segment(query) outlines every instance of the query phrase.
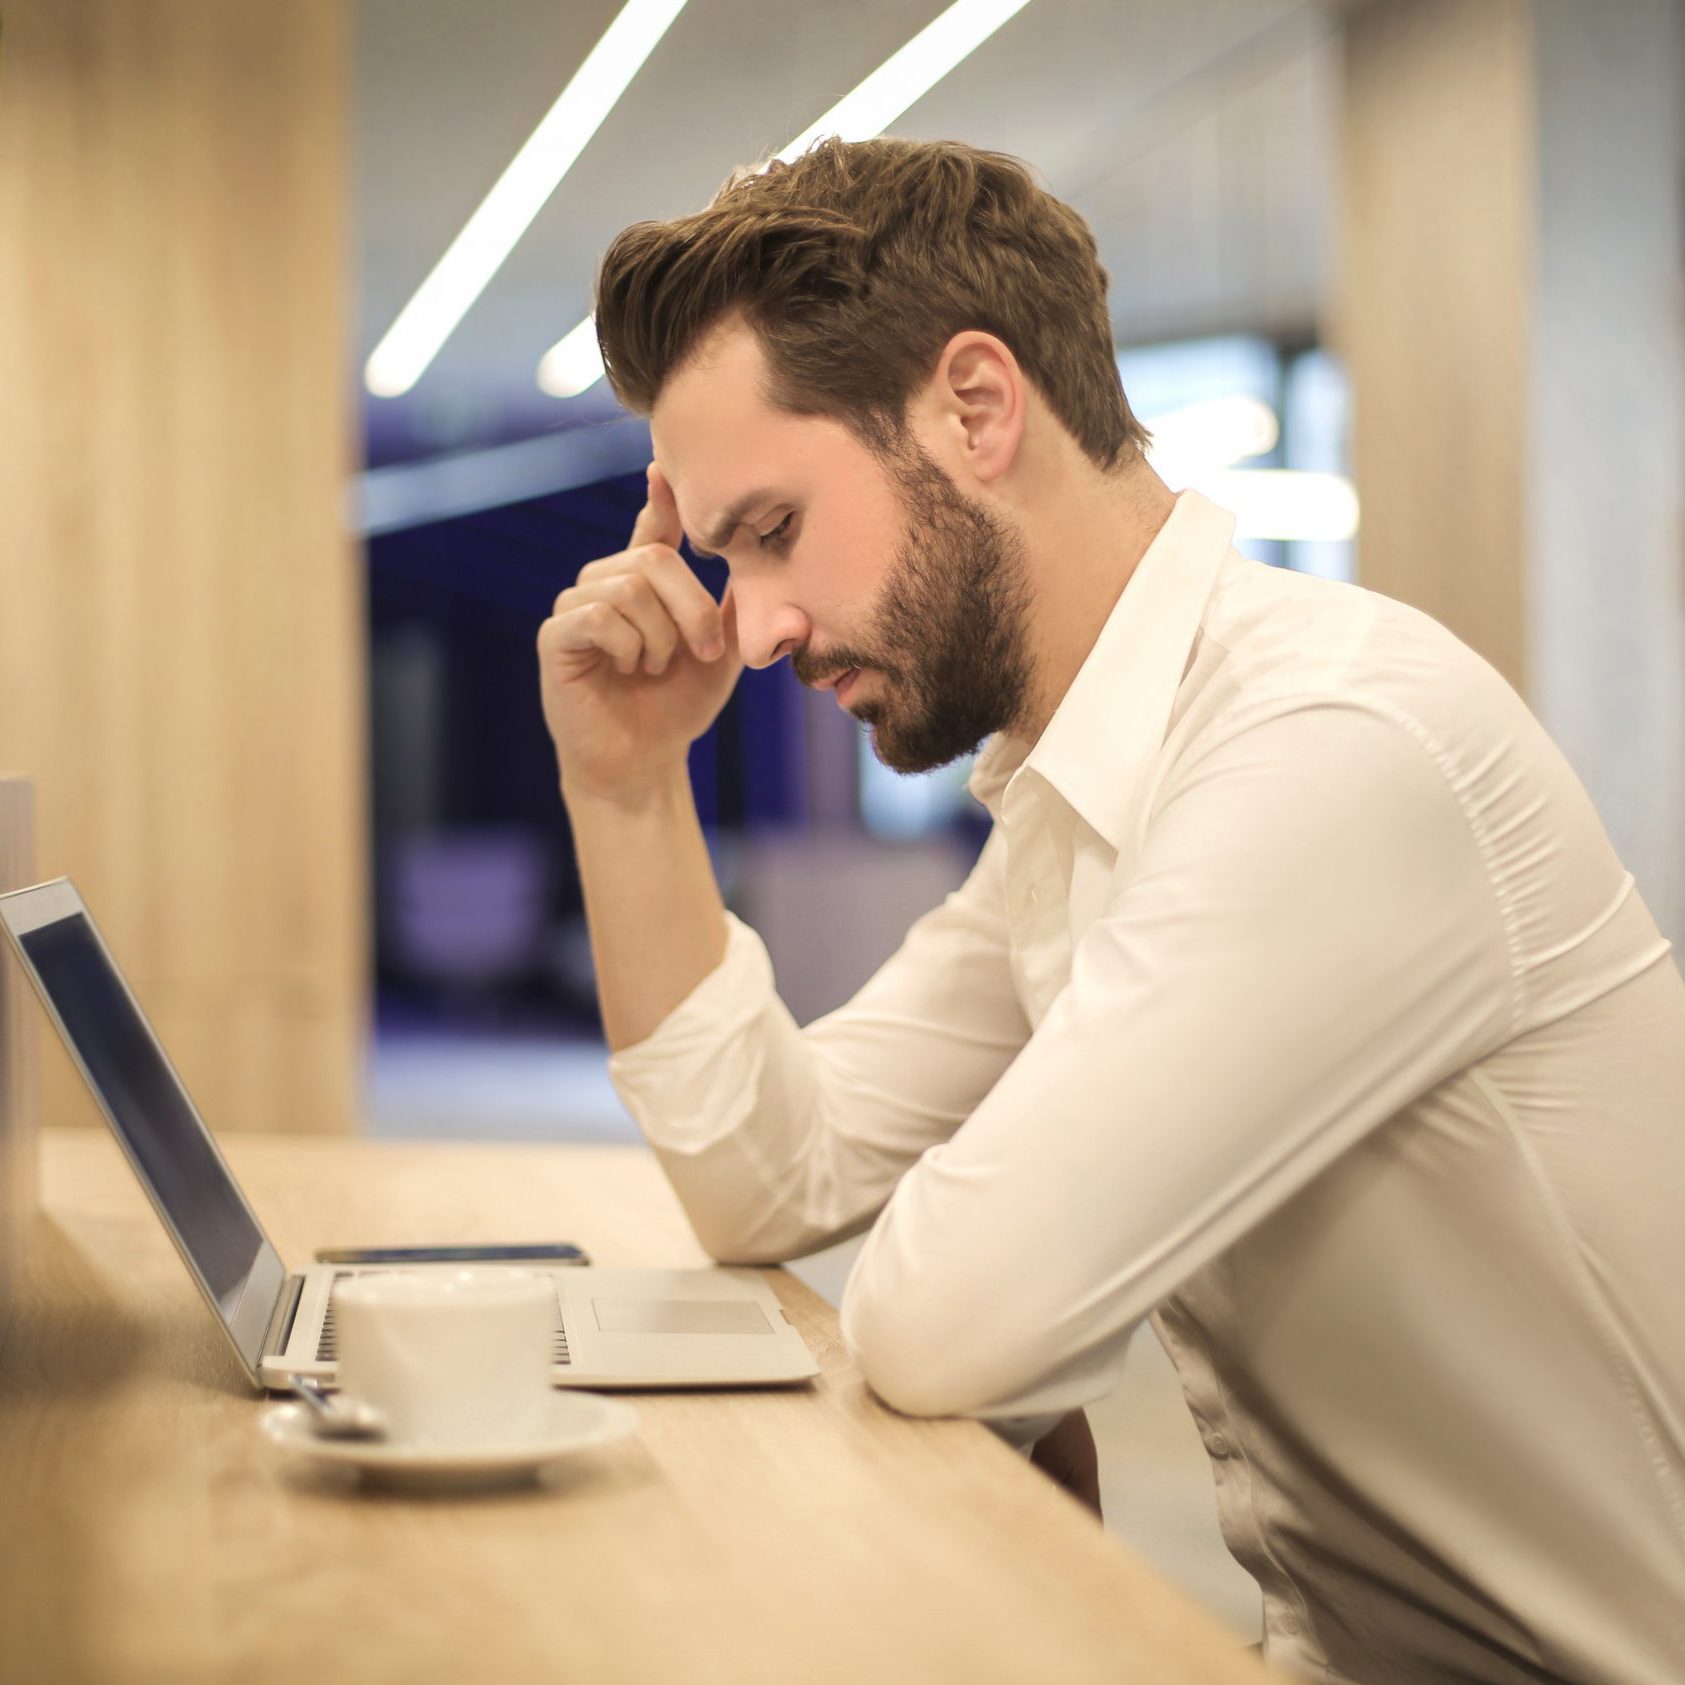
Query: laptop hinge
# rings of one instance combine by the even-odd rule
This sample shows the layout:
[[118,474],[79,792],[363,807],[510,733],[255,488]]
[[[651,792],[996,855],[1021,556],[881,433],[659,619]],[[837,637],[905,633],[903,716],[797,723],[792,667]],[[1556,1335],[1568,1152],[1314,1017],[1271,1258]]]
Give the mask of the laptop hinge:
[[303,1275],[289,1275],[277,1299],[262,1347],[262,1357],[277,1355],[285,1350],[295,1319],[305,1280]]

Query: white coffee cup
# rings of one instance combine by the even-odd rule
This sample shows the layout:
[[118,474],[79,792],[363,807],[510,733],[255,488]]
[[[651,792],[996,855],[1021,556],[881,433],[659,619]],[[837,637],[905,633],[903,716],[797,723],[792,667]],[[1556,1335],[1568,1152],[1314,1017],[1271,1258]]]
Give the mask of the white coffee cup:
[[503,1267],[365,1275],[341,1282],[335,1291],[339,1392],[380,1412],[393,1442],[454,1446],[536,1442],[543,1437],[551,1406],[549,1376],[556,1312],[556,1285],[545,1275]]

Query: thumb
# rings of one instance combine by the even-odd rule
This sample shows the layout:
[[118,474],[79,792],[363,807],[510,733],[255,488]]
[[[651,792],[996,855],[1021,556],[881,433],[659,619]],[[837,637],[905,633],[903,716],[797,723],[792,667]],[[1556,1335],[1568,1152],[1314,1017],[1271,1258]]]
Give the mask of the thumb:
[[742,659],[738,640],[736,606],[729,581],[720,602],[727,655],[734,661]]
[[635,520],[629,548],[645,544],[661,544],[677,549],[681,543],[683,532],[673,492],[658,466],[652,461],[646,471],[648,491],[646,502]]

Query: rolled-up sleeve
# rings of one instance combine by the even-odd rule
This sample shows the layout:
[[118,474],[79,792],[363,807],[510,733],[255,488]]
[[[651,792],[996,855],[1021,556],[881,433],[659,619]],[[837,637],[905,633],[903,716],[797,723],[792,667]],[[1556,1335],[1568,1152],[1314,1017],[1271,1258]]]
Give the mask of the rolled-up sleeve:
[[731,916],[724,960],[643,1041],[612,1056],[608,1069],[618,1092],[657,1154],[703,1245],[722,1262],[771,1262],[801,1255],[856,1233],[872,1221],[907,1168],[935,1143],[948,1139],[994,1085],[1030,1033],[1011,981],[999,842],[992,837],[964,885],[913,927],[897,952],[844,1007],[800,1029],[778,996],[766,948],[750,928]]
[[1147,827],[1140,855],[1073,950],[1071,976],[1022,1052],[951,1139],[930,1149],[902,1178],[854,1267],[842,1304],[842,1330],[874,1391],[905,1413],[1017,1417],[1076,1408],[1114,1385],[1129,1330],[1189,1275],[1243,1235],[1365,1134],[1504,1038],[1514,995],[1503,911],[1489,873],[1479,826],[1429,744],[1405,722],[1359,706],[1280,703],[1254,712],[1179,761]]

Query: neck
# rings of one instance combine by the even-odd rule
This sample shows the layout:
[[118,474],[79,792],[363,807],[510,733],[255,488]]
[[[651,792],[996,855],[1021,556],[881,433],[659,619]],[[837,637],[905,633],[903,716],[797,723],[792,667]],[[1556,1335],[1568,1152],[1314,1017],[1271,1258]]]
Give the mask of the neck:
[[1041,737],[1151,543],[1170,515],[1176,499],[1145,459],[1138,456],[1124,466],[1103,474],[1079,454],[1049,477],[1033,521],[1026,521],[1027,561],[1033,599],[1029,631],[1035,673],[1027,715],[1010,733],[1032,743]]

